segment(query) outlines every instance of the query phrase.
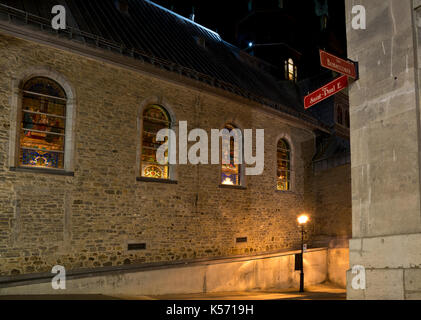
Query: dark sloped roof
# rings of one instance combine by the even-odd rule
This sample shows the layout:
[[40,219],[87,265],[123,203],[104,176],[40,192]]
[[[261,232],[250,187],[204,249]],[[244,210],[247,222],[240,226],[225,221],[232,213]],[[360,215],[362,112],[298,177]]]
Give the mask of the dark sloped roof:
[[[0,3],[30,14],[29,18],[45,22],[44,30],[49,33],[53,31],[45,27],[51,24],[51,8],[58,3],[66,6],[70,37],[88,44],[117,49],[122,53],[156,64],[162,65],[168,70],[181,73],[270,106],[316,124],[320,124],[314,118],[304,114],[300,97],[294,86],[286,83],[282,85],[272,76],[258,67],[258,60],[249,56],[237,48],[222,40],[218,34],[190,20],[176,14],[147,0],[127,0],[129,7],[127,12],[119,10],[118,0],[0,0]],[[8,19],[12,21],[18,20],[18,15],[10,15],[11,9],[7,7]]]

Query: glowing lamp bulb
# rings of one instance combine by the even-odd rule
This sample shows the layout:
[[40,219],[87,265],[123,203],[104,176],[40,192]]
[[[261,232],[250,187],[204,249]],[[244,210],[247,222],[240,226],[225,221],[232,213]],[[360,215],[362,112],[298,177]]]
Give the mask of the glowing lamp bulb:
[[251,47],[253,46],[253,42],[249,42],[248,46]]
[[309,218],[307,215],[302,215],[300,216],[299,216],[297,220],[298,220],[298,223],[302,225],[308,222]]

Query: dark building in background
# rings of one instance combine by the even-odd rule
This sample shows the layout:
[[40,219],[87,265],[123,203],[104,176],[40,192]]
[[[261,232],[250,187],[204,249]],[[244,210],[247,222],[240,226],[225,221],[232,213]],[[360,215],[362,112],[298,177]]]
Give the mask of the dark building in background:
[[[319,48],[346,59],[346,46],[344,12],[344,3],[340,1],[316,0],[301,1],[283,0],[274,0],[272,1],[248,1],[248,13],[236,24],[236,32],[237,44],[251,54],[272,64],[277,70],[277,79],[295,82],[302,98],[337,77],[335,73],[325,69],[320,65]],[[308,111],[329,126],[343,138],[349,138],[349,115],[347,93],[344,92],[317,105]]]
[[344,12],[344,5],[343,1],[323,0],[268,0],[264,1],[254,0],[238,0],[229,2],[220,0],[210,1],[184,0],[159,0],[155,2],[175,12],[219,33],[224,40],[282,69],[287,58],[293,58],[298,67],[298,75],[301,80],[318,74],[324,70],[320,67],[318,53],[319,47],[339,56],[346,57],[346,46]]
[[[230,42],[256,58],[255,63],[259,63],[259,67],[263,68],[278,80],[284,94],[297,103],[297,108],[305,109],[302,103],[304,96],[316,90],[336,78],[337,74],[320,66],[319,48],[343,58],[347,57],[344,2],[335,0],[270,0],[266,1],[250,0],[240,0],[229,3],[218,1],[171,0],[156,2],[209,28],[217,31],[225,41]],[[349,123],[349,105],[348,92],[345,90],[305,111],[331,128],[331,135],[318,132],[318,151],[314,159],[316,170],[350,162]]]
[[[273,1],[248,1],[248,12],[236,25],[237,44],[251,54],[270,63],[278,71],[275,75],[281,81],[287,81],[295,83],[301,101],[305,96],[336,78],[337,74],[320,66],[319,49],[323,49],[340,57],[346,58],[346,46],[344,12],[344,3],[340,1],[317,0],[307,1],[275,0]],[[318,104],[307,111],[331,128],[331,136],[324,133],[318,133],[318,151],[314,159],[315,170],[319,170],[349,163],[350,159],[349,128],[349,105],[348,92],[344,91]]]

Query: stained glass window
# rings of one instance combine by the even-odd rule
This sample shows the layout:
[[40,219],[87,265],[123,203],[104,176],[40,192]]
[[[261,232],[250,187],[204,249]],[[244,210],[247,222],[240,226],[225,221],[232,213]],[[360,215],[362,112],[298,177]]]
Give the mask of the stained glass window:
[[19,165],[23,167],[62,169],[64,168],[64,153],[66,114],[66,95],[63,89],[55,82],[47,78],[41,77],[37,77],[31,79],[24,84],[22,92],[22,105],[20,135]]
[[282,139],[278,142],[277,151],[277,190],[285,191],[289,191],[291,188],[291,151],[288,142]]
[[169,179],[169,165],[160,165],[157,160],[157,151],[161,145],[165,143],[156,141],[156,135],[161,129],[170,128],[171,121],[167,112],[161,106],[153,105],[145,109],[143,116],[142,148],[141,163],[141,176],[143,177],[159,179]]
[[[230,164],[222,164],[221,177],[221,185],[226,185],[241,186],[241,167],[239,164],[235,164],[234,159],[235,161],[235,147],[234,139],[232,136],[230,139],[230,147],[229,154]],[[235,127],[231,125],[226,125],[224,129],[228,129],[231,132]],[[221,152],[226,152],[223,147]]]

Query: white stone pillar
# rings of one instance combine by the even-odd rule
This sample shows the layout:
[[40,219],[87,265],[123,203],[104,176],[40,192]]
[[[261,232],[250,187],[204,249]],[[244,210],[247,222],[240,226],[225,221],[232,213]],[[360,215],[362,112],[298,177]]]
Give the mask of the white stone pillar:
[[[350,94],[352,169],[353,238],[350,242],[350,267],[361,265],[366,269],[366,290],[355,290],[352,286],[352,280],[355,275],[348,271],[347,299],[421,299],[421,248],[420,147],[421,143],[420,134],[419,72],[418,37],[417,7],[421,5],[421,1],[405,0],[346,0],[348,51],[349,58],[359,61],[360,80],[350,85]],[[356,5],[362,5],[366,8],[367,30],[353,30],[352,25],[352,8]]]

